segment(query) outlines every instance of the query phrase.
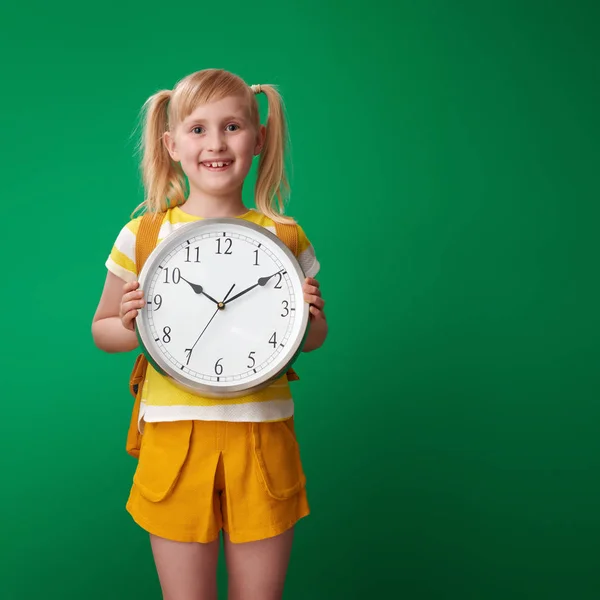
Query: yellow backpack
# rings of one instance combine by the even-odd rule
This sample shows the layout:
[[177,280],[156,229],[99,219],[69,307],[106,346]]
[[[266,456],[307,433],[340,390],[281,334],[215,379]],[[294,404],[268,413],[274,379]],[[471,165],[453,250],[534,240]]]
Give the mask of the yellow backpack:
[[[126,443],[126,452],[134,457],[139,458],[142,436],[138,428],[138,420],[142,391],[148,362],[144,354],[140,353],[137,357],[132,370],[129,383],[130,392],[135,399],[128,431]],[[139,275],[145,262],[157,244],[159,231],[163,221],[164,213],[145,213],[142,218],[136,239],[136,267]],[[284,242],[294,255],[298,256],[298,230],[296,225],[275,223],[276,235]],[[296,372],[290,368],[287,372],[288,381],[299,380]]]

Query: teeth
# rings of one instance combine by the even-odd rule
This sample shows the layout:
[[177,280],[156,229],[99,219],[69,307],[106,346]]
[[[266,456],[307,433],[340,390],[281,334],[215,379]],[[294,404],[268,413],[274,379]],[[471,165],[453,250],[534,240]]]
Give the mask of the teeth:
[[231,163],[231,161],[227,162],[221,162],[203,163],[207,166],[214,168],[218,168],[226,166],[229,166]]

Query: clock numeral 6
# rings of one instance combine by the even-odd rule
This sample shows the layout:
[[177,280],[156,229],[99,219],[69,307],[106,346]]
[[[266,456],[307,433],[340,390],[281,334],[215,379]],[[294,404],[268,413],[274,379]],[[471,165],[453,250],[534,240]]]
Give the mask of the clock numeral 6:
[[232,239],[228,238],[225,238],[225,246],[226,246],[228,242],[228,245],[224,252],[221,251],[221,238],[219,238],[215,241],[217,241],[217,250],[216,254],[222,254],[231,255]]
[[251,364],[246,367],[248,368],[254,368],[256,362],[253,355],[257,352],[253,351],[249,353],[248,357],[252,362]]
[[172,340],[171,339],[170,335],[172,330],[171,329],[169,326],[165,326],[163,329],[163,341],[164,343],[168,343]]
[[[180,274],[180,269],[178,268],[174,268],[172,272],[172,282],[176,284],[180,282],[181,275]],[[169,277],[169,269],[168,267],[164,269],[165,271],[165,279],[164,283],[168,284],[169,282],[170,284]]]
[[220,363],[220,361],[224,358],[219,358],[216,363],[215,366],[215,372],[217,376],[220,376],[223,372],[223,367]]

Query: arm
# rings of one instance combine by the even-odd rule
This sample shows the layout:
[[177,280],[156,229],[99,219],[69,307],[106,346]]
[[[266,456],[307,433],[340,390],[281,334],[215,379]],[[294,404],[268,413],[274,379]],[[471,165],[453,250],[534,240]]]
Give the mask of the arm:
[[321,294],[319,282],[313,278],[306,278],[304,286],[304,300],[310,304],[310,328],[303,348],[303,352],[310,352],[319,348],[323,345],[328,333],[328,326],[323,309],[325,304]]
[[134,320],[137,315],[137,311],[143,306],[143,293],[138,290],[139,282],[127,283],[109,271],[107,275],[103,291],[95,314],[92,323],[92,336],[97,347],[102,350],[110,353],[131,351],[139,346],[134,327]]
[[326,338],[328,331],[328,324],[324,317],[319,319],[311,319],[311,325],[303,348],[303,352],[310,352],[319,348],[322,346]]

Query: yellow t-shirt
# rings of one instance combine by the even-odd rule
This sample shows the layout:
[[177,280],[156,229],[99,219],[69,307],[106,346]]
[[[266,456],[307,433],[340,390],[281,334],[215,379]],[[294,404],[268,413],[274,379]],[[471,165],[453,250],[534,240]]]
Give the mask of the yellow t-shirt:
[[[184,391],[148,364],[147,374],[144,382],[140,407],[140,430],[144,422],[187,420],[240,421],[274,421],[286,419],[293,415],[294,406],[287,376],[283,376],[266,388],[254,394],[232,399],[214,399],[204,397]],[[135,245],[141,217],[137,217],[126,224],[118,235],[106,263],[108,269],[126,282],[137,280],[138,273],[135,261]],[[320,267],[313,247],[302,228],[298,226],[298,260],[306,277],[315,277]],[[158,236],[158,244],[183,224],[203,219],[186,213],[178,205],[166,211]],[[273,221],[258,211],[252,209],[237,217],[264,227],[276,234]]]

